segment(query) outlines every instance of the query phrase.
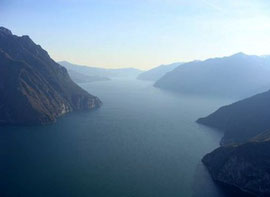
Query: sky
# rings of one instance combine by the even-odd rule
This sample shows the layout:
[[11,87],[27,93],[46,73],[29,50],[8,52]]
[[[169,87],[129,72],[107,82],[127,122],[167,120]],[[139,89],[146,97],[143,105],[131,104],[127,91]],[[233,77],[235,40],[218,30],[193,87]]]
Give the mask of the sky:
[[56,61],[65,60],[73,63],[107,68],[134,67],[146,70],[161,64],[206,59],[212,57],[227,56],[239,52],[260,55],[270,54],[270,0],[265,0],[0,0],[0,25],[10,29],[15,35],[28,35],[38,44],[48,51],[51,57]]

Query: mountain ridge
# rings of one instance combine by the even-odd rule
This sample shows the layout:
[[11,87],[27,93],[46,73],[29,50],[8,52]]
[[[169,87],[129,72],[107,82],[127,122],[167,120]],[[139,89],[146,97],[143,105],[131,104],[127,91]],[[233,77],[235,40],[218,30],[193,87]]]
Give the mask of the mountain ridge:
[[135,77],[142,72],[141,70],[134,68],[116,68],[112,69],[104,68],[94,67],[83,65],[79,65],[71,63],[67,61],[59,61],[58,63],[66,68],[66,69],[71,70],[84,74],[91,76],[95,76],[111,78],[116,77]]
[[253,96],[222,107],[217,110],[209,115],[203,118],[198,119],[197,122],[201,124],[219,129],[224,131],[224,136],[222,139],[221,144],[240,143],[244,142],[251,138],[268,129],[270,129],[270,90]]
[[146,71],[138,75],[137,79],[143,80],[154,81],[155,81],[159,79],[166,74],[166,73],[171,71],[182,64],[184,64],[181,62],[175,62],[177,63],[168,64],[164,65],[164,64],[161,65]]
[[0,99],[1,103],[0,110],[0,124],[24,125],[43,124],[54,122],[59,117],[71,111],[88,110],[100,107],[102,103],[98,98],[89,94],[89,93],[82,89],[71,80],[65,68],[61,66],[51,59],[47,51],[43,50],[40,45],[36,45],[30,38],[29,36],[22,36],[20,37],[12,34],[11,31],[1,26],[0,31],[0,85]]
[[270,71],[270,64],[269,57],[266,58],[253,55],[247,55],[243,53],[238,53],[231,56],[207,59],[208,60],[190,62],[183,64],[172,71],[166,74],[154,84],[155,87],[167,90],[190,94],[201,95],[206,95],[210,96],[231,98],[240,99],[265,91],[270,87],[270,81],[269,77]]

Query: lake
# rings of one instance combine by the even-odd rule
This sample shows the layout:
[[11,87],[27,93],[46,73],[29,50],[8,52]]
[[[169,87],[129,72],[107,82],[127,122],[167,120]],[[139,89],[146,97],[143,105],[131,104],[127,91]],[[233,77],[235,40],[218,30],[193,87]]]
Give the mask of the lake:
[[102,108],[89,112],[71,113],[59,119],[55,124],[43,126],[27,127],[0,127],[0,190],[1,196],[40,197],[68,196],[93,197],[144,197],[219,196],[227,196],[212,181],[200,160],[207,153],[218,147],[222,133],[195,123],[196,119],[207,115],[219,107],[233,101],[224,99],[199,97],[173,93],[154,88],[152,82],[141,81],[134,79],[116,79],[109,81],[90,83],[81,86],[101,99],[103,103]]

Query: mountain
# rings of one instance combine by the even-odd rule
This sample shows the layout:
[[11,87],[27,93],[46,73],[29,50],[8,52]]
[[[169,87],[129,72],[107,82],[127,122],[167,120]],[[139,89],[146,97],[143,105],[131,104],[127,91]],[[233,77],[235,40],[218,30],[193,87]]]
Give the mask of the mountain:
[[213,179],[218,182],[224,185],[239,189],[254,196],[270,196],[270,112],[270,91],[267,91],[223,107],[222,107],[215,112],[204,118],[201,118],[196,122],[219,129],[224,131],[224,136],[221,141],[221,146],[212,152],[203,157],[202,162],[204,163]]
[[106,81],[110,80],[110,79],[106,77],[94,76],[85,75],[85,74],[77,72],[77,71],[72,70],[68,70],[68,72],[72,80],[77,83],[86,83],[98,81]]
[[268,91],[237,102],[227,106],[222,107],[215,112],[204,118],[200,118],[197,122],[202,124],[216,128],[225,132],[224,136],[222,140],[222,144],[238,143],[242,143],[251,138],[266,130],[270,129],[270,91]]
[[76,72],[91,76],[96,76],[109,78],[118,77],[135,77],[143,71],[134,68],[130,68],[112,69],[108,69],[95,67],[91,67],[82,65],[78,65],[70,63],[66,61],[60,61],[59,64],[63,66],[69,70],[76,71]]
[[143,80],[156,81],[166,74],[166,73],[171,71],[173,70],[180,65],[184,63],[178,62],[176,63],[174,63],[166,65],[161,65],[159,66],[144,72],[139,75],[138,75],[137,79]]
[[214,180],[222,183],[228,185],[238,188],[243,191],[252,194],[256,196],[270,196],[270,132],[266,132],[260,136],[256,137],[248,142],[243,144],[237,145],[223,146],[206,155],[202,160]]
[[33,42],[29,36],[20,36],[13,35],[11,31],[3,27],[0,27],[0,124],[24,125],[43,124],[53,122],[60,116],[71,111],[84,110],[88,110],[96,108],[101,105],[101,101],[96,97],[91,95],[82,89],[71,80],[65,68],[61,66],[51,59],[47,52]]
[[270,87],[270,60],[269,56],[262,56],[246,55],[242,53],[239,53],[228,57],[210,59],[203,61],[197,61],[183,64],[172,71],[166,74],[154,84],[154,86],[160,88],[184,93],[201,95],[234,98],[241,99],[265,91]]

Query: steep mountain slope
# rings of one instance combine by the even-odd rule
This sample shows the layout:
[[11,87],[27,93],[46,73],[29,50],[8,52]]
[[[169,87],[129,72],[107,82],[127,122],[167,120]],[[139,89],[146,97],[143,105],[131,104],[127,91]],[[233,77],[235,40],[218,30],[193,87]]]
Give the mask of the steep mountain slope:
[[130,68],[112,69],[108,69],[95,67],[91,67],[82,65],[78,65],[70,63],[66,61],[57,62],[69,70],[76,71],[76,72],[91,76],[95,76],[111,78],[116,77],[135,77],[143,71],[134,68]]
[[263,57],[246,55],[242,53],[240,53],[227,57],[210,59],[203,61],[192,62],[184,64],[170,72],[166,74],[159,80],[155,83],[155,87],[175,91],[191,94],[219,96],[219,97],[238,98],[245,98],[267,90],[270,86],[270,64],[269,57]]
[[224,136],[222,140],[222,144],[236,143],[243,142],[253,137],[266,130],[270,129],[270,91],[268,91],[243,100],[242,100],[227,106],[222,107],[215,112],[204,118],[200,118],[197,122],[205,125],[217,128],[225,132]]
[[182,64],[184,64],[180,62],[175,63],[166,65],[161,65],[159,66],[144,72],[140,74],[137,78],[138,79],[143,80],[156,81],[165,75],[166,73],[171,71]]
[[101,101],[96,97],[91,95],[82,89],[71,80],[67,72],[67,70],[52,60],[49,56],[47,52],[37,45],[27,36],[17,37],[19,36],[14,35],[7,29],[3,27],[0,27],[0,124],[21,124],[25,125],[36,124],[42,124],[55,121],[57,117],[71,111],[92,109],[101,106]]
[[270,140],[270,132],[268,132],[244,144],[237,145],[225,146],[221,147],[206,155],[202,160],[204,164],[205,164],[214,180],[241,189],[243,191],[253,194],[257,196],[270,196]]

